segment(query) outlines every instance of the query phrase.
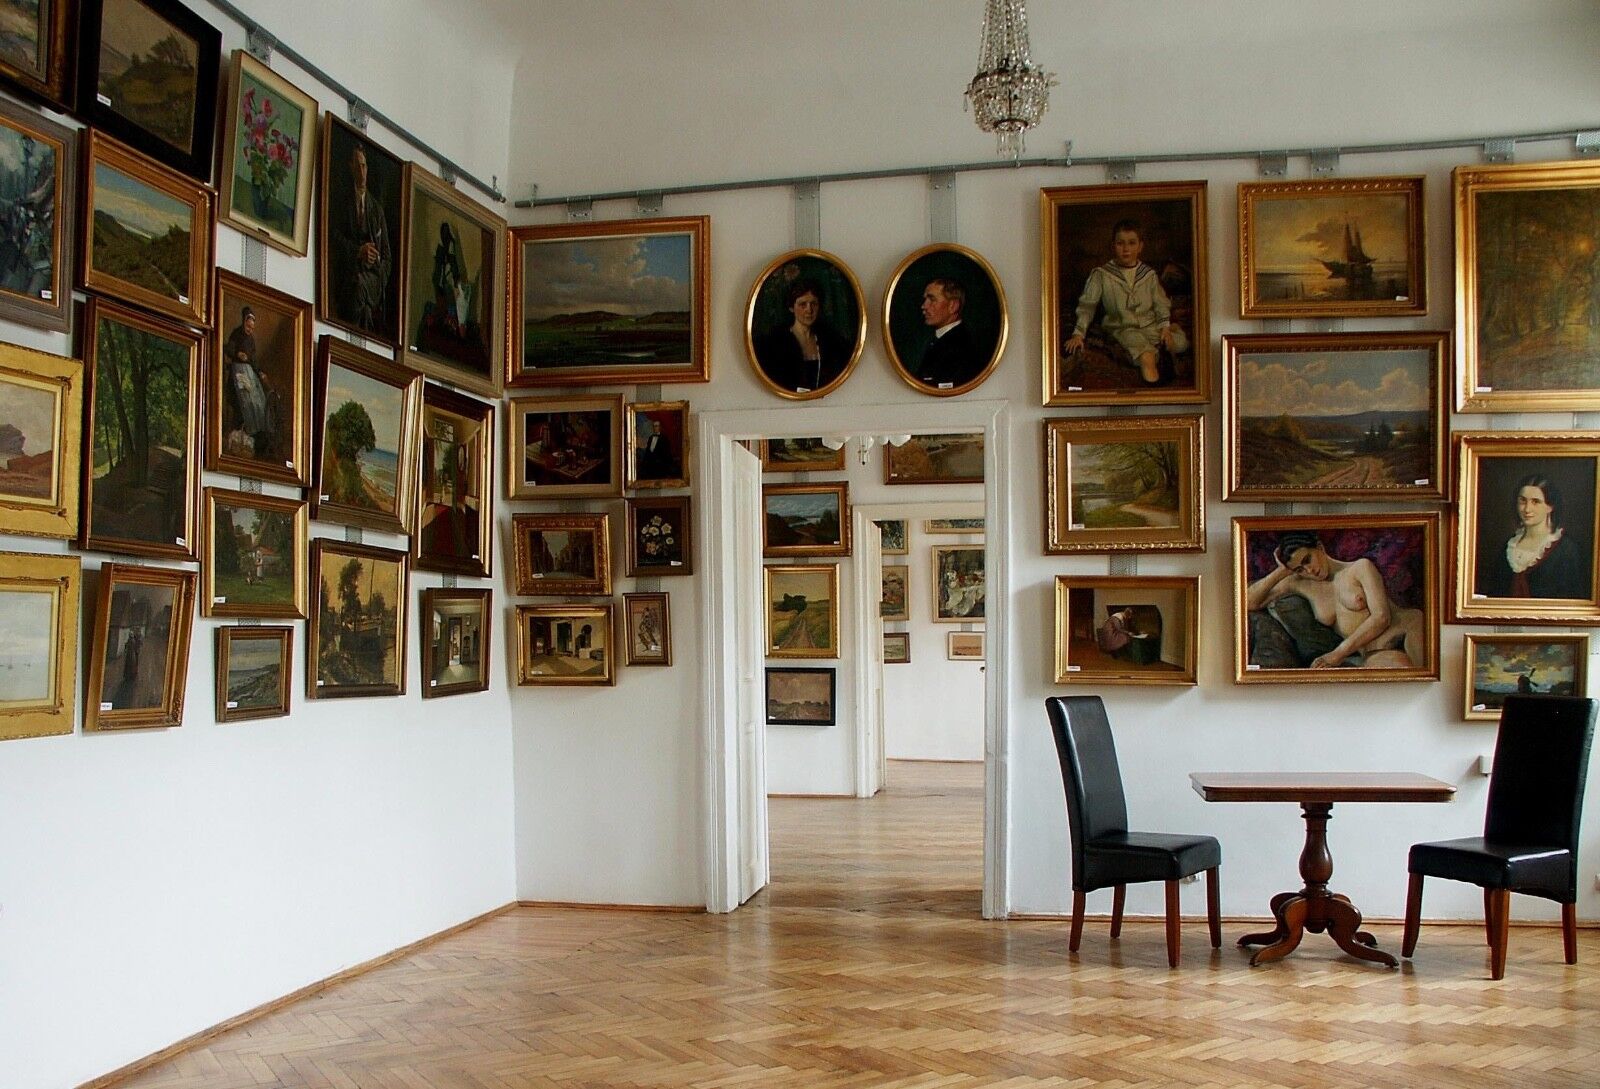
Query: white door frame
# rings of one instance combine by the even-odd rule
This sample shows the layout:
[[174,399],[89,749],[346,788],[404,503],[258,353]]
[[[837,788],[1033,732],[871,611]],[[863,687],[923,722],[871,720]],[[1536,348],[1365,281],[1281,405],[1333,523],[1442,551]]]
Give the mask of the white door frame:
[[[731,585],[723,585],[731,543],[724,514],[724,444],[740,438],[983,431],[985,435],[985,492],[987,599],[983,916],[1003,919],[1009,911],[1008,857],[1010,813],[1008,744],[1009,656],[1010,432],[1007,402],[950,399],[885,405],[786,405],[776,408],[697,413],[696,471],[704,489],[695,520],[702,549],[701,639],[704,656],[702,734],[702,814],[706,852],[704,870],[707,911],[728,912],[737,907],[740,775],[736,726],[737,661],[731,629]],[[753,771],[764,779],[764,767]]]
[[855,712],[851,726],[854,736],[854,789],[857,798],[871,798],[884,786],[877,754],[882,748],[883,725],[881,692],[883,667],[882,628],[879,605],[882,592],[880,540],[867,509],[858,505],[852,511],[852,554],[854,581],[851,616],[854,637],[845,644],[855,647],[858,667],[853,671]]

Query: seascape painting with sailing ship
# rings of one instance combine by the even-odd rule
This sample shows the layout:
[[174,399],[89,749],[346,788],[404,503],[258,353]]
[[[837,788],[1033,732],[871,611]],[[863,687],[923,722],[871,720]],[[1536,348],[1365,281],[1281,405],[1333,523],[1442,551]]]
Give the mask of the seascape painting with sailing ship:
[[1359,312],[1426,313],[1425,280],[1422,264],[1421,179],[1397,177],[1304,183],[1257,183],[1240,186],[1240,206],[1244,277],[1243,316],[1337,314]]

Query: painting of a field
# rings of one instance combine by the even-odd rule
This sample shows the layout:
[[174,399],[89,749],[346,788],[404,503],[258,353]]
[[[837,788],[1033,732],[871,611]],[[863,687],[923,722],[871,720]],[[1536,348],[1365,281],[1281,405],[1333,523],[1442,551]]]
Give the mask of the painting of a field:
[[58,485],[55,474],[57,461],[55,454],[56,422],[61,411],[58,391],[0,375],[0,501],[47,504],[54,501]]
[[198,94],[198,43],[176,31],[170,23],[138,0],[103,0],[97,92],[110,107],[178,149],[190,150],[194,139],[194,103]]
[[104,163],[96,163],[93,174],[93,219],[90,225],[93,267],[99,272],[185,304],[194,293],[190,280],[192,209],[183,202]]
[[772,657],[813,658],[835,658],[839,657],[837,608],[838,588],[838,565],[830,564],[806,566],[771,565],[765,567],[767,607],[767,656]]
[[687,233],[548,241],[526,246],[523,252],[522,369],[531,370],[553,367],[588,369],[626,364],[683,364],[692,357],[691,298],[692,287],[691,238]]

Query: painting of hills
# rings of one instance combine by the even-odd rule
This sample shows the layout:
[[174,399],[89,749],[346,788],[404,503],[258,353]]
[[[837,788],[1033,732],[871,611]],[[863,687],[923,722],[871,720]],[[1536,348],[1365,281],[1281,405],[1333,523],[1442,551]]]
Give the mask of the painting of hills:
[[194,104],[198,94],[198,43],[174,31],[169,21],[138,0],[105,0],[102,11],[98,93],[107,105],[176,148],[188,152],[194,144]]
[[92,267],[97,271],[171,299],[185,302],[192,293],[189,277],[192,211],[186,204],[105,164],[96,164],[93,180]]

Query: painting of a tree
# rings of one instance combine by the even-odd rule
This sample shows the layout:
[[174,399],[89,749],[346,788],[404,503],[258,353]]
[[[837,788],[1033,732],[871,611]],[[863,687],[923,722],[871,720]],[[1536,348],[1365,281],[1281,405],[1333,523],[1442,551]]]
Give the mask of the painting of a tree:
[[378,508],[364,483],[360,461],[361,455],[374,449],[376,445],[376,436],[371,419],[365,408],[357,402],[347,400],[330,416],[327,423],[324,483],[328,494],[333,501]]

